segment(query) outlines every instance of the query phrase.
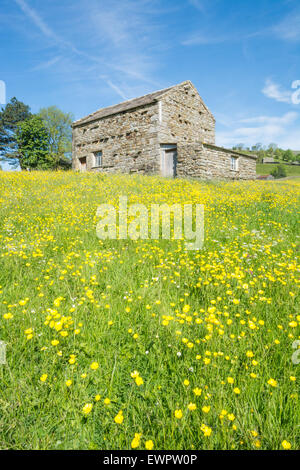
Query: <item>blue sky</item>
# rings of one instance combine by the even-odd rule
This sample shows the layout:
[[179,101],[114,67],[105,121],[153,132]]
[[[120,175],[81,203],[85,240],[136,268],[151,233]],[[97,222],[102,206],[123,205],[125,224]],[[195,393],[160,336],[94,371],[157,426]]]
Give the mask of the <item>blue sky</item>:
[[42,107],[56,105],[65,111],[71,111],[77,119],[100,108],[190,79],[216,118],[217,144],[227,146],[239,143],[250,145],[259,142],[266,144],[274,142],[283,147],[300,150],[300,105],[295,97],[297,82],[300,78],[300,0],[60,0],[0,0],[1,79],[6,85],[6,101],[14,96],[30,105],[34,113]]

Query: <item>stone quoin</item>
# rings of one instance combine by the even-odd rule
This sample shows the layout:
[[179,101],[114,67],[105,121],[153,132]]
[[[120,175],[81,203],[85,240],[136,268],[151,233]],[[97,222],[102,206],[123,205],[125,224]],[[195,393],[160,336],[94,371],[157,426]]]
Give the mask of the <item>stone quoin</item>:
[[256,156],[215,146],[215,119],[190,81],[186,81],[180,84],[99,110],[73,123],[73,155],[72,166],[74,170],[99,172],[124,173],[157,174],[168,177],[191,177],[205,179],[256,179]]

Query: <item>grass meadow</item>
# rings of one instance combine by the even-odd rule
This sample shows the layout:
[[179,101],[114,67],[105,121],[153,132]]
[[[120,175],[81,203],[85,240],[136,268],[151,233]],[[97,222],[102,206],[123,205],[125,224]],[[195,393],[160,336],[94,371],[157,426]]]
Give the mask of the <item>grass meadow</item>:
[[300,175],[300,165],[288,165],[281,162],[278,162],[278,164],[257,164],[256,166],[256,170],[257,174],[262,175],[269,175],[279,164],[283,165],[286,171],[286,173],[288,177],[299,177]]
[[[156,177],[61,173],[0,173],[0,339],[6,343],[6,364],[0,366],[0,449],[300,449],[299,364],[300,356],[296,341],[300,339],[300,313],[297,299],[299,275],[299,203],[300,185],[297,181],[203,182],[164,179]],[[201,251],[185,251],[183,240],[99,240],[96,235],[97,207],[101,202],[117,204],[119,195],[127,195],[130,203],[202,203],[205,207],[205,243]]]

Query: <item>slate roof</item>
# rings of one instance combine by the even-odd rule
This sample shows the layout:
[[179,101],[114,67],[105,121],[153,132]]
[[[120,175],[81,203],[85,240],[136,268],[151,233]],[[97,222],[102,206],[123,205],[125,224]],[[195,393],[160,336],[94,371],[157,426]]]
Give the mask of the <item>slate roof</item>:
[[[79,120],[75,121],[71,126],[74,127],[91,122],[95,121],[102,118],[106,117],[126,111],[139,107],[150,104],[156,101],[160,96],[173,89],[184,84],[190,84],[192,85],[190,81],[185,81],[177,85],[150,93],[143,96],[132,99],[115,105],[100,109],[97,111]],[[202,104],[206,107],[204,103]]]
[[105,117],[115,114],[152,103],[156,101],[159,97],[173,88],[175,88],[176,84],[175,86],[163,89],[146,95],[123,102],[115,105],[100,109],[97,111],[81,119],[74,122],[73,127],[93,121]]

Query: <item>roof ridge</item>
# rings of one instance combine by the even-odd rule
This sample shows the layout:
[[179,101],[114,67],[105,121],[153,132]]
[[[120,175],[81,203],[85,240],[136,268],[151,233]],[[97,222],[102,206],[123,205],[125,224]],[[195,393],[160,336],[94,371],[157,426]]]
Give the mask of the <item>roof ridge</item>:
[[77,125],[81,123],[89,122],[95,116],[102,111],[107,110],[107,112],[110,108],[114,108],[118,106],[123,106],[130,103],[131,101],[135,101],[140,100],[149,96],[158,94],[159,95],[179,86],[181,86],[186,83],[191,83],[189,79],[178,84],[165,88],[148,93],[144,95],[143,95],[121,102],[102,108],[100,108],[94,112],[80,119],[73,122],[71,126]]

